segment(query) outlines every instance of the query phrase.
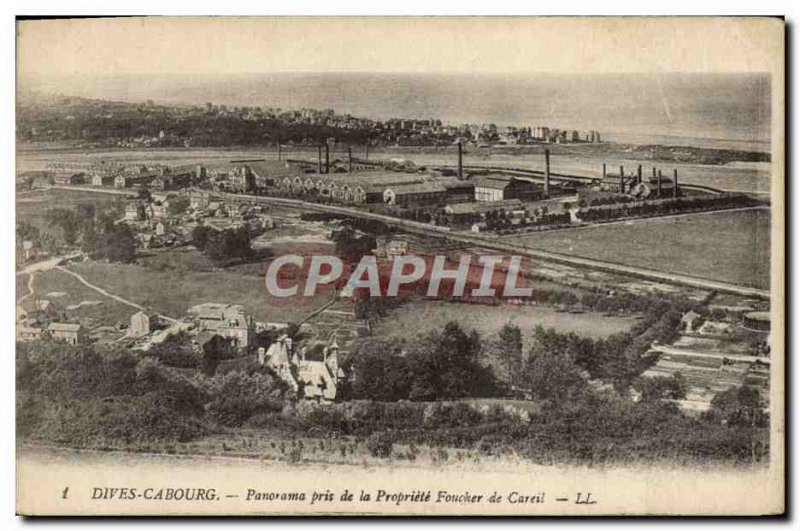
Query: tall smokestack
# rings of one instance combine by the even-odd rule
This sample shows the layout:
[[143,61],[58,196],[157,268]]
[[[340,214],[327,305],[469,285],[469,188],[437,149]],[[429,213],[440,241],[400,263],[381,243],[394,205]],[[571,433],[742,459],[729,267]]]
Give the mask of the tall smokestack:
[[620,193],[625,193],[624,184],[624,166],[620,164],[619,171],[619,183]]
[[[657,194],[658,198],[662,198],[662,176],[660,171],[658,172],[657,181]],[[654,176],[656,172],[655,168],[654,167],[653,170]]]
[[280,161],[282,157],[281,148],[281,143],[279,138],[277,144],[277,149],[278,161]]
[[673,191],[673,197],[677,199],[678,193],[678,170],[674,168]]
[[325,143],[325,172],[327,175],[330,171],[330,169],[329,146],[327,140]]
[[545,171],[544,190],[545,197],[549,197],[550,179],[550,154],[549,149],[544,149],[545,159]]
[[349,173],[352,173],[352,149],[349,145],[348,147],[348,169]]
[[463,179],[463,160],[462,143],[459,139],[458,146],[458,177],[459,179]]
[[368,160],[369,152],[369,145],[367,142],[365,145],[365,161]]
[[322,147],[320,144],[318,147],[318,173],[321,174],[322,172]]
[[637,172],[637,183],[640,184],[642,183],[642,165],[638,165]]
[[607,174],[606,167],[606,163],[603,163],[602,168],[602,178],[605,179]]

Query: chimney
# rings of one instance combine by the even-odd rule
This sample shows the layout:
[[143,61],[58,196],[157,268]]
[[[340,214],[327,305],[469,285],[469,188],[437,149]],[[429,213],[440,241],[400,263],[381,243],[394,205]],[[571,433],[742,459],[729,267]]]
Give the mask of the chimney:
[[459,139],[458,144],[458,177],[459,179],[463,179],[463,158],[462,147],[462,143]]
[[606,163],[603,163],[602,168],[602,178],[605,179],[607,174],[606,167]]
[[349,173],[352,173],[352,149],[349,145],[348,147],[348,169]]
[[544,149],[545,159],[545,170],[544,189],[544,193],[545,197],[549,197],[550,177],[550,154],[549,149]]
[[368,160],[369,152],[369,145],[367,142],[365,145],[365,161]]
[[329,147],[327,140],[325,143],[325,172],[327,175],[330,171]]
[[318,173],[321,174],[322,172],[322,147],[320,144],[318,147]]
[[677,169],[674,169],[673,190],[673,197],[676,198],[678,197],[678,173]]
[[278,161],[280,161],[282,157],[281,148],[281,143],[279,138],[277,144],[277,149]]
[[620,164],[619,171],[619,183],[620,193],[625,193],[624,184],[624,166]]
[[642,183],[642,165],[638,165],[637,172],[637,183],[640,184]]

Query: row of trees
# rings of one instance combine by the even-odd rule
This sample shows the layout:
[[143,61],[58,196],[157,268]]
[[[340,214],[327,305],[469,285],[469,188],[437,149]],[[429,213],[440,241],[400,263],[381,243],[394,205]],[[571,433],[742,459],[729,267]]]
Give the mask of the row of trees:
[[753,206],[759,204],[758,200],[745,195],[733,194],[722,194],[720,195],[706,196],[696,195],[667,200],[643,201],[633,203],[629,202],[601,208],[590,208],[579,211],[577,216],[582,220],[588,222],[606,221],[621,218],[645,216],[656,216],[706,210]]

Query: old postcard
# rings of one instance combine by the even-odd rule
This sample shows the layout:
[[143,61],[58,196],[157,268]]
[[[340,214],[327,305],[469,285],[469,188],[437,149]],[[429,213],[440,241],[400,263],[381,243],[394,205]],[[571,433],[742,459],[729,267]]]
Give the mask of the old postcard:
[[784,508],[784,21],[776,18],[328,18],[145,17],[17,21],[16,168],[16,384],[17,512],[25,515],[776,515]]

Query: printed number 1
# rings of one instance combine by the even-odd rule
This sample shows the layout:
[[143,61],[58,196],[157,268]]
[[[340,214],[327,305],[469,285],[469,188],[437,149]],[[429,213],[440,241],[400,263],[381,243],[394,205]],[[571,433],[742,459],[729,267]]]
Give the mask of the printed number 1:
[[67,499],[68,491],[69,491],[69,487],[66,487],[62,492],[62,499]]

